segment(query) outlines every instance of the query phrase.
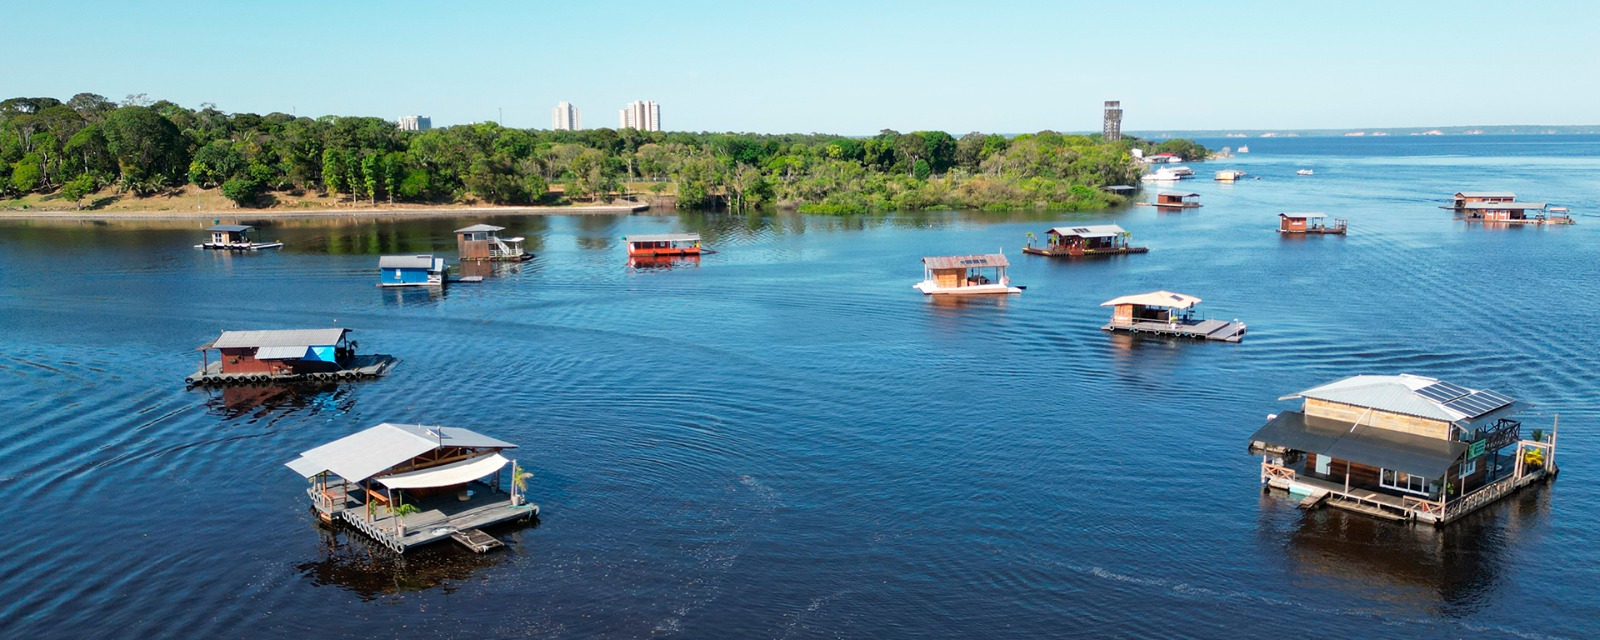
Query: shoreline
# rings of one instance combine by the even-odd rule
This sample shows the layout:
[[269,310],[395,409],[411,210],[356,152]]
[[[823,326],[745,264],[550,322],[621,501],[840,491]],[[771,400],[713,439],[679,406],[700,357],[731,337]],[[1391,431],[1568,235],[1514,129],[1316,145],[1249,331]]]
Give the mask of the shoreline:
[[161,220],[228,219],[251,220],[310,218],[457,217],[476,214],[496,216],[580,215],[631,214],[650,210],[651,206],[645,202],[614,205],[525,206],[504,207],[500,206],[364,208],[356,209],[329,209],[325,208],[294,210],[282,209],[249,209],[174,211],[169,210],[91,211],[56,210],[46,211],[0,211],[0,220]]

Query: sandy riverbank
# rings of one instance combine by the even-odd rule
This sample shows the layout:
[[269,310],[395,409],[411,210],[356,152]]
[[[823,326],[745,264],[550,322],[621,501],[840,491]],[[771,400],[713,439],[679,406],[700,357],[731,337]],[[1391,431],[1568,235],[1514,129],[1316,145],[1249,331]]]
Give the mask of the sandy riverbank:
[[281,209],[235,209],[182,211],[178,210],[120,210],[116,211],[30,210],[0,211],[0,220],[186,220],[190,219],[250,220],[312,218],[450,217],[475,215],[498,216],[577,215],[632,213],[650,210],[647,203],[623,203],[609,205],[535,206],[400,207],[311,209],[307,208]]

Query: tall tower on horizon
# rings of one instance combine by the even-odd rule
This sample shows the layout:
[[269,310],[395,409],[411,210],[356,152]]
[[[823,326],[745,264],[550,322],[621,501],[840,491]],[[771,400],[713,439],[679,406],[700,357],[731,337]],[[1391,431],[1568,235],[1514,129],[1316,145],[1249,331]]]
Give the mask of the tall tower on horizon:
[[660,114],[659,105],[652,101],[634,101],[619,111],[619,128],[629,128],[647,131],[661,131],[659,118]]
[[1104,141],[1117,141],[1121,139],[1121,132],[1122,110],[1120,106],[1120,101],[1106,101],[1104,105],[1103,136]]
[[560,101],[553,111],[552,130],[576,131],[581,129],[581,112],[568,101]]

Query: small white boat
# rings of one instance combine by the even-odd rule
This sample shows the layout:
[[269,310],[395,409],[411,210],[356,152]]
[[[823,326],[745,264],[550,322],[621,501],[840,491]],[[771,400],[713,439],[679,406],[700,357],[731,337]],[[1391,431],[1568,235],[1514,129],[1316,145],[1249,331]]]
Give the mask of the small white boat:
[[1182,177],[1167,168],[1161,168],[1154,172],[1141,176],[1141,182],[1174,182],[1180,180]]
[[1249,148],[1246,144],[1245,146],[1240,146],[1235,152],[1241,154],[1249,153]]
[[1297,175],[1306,176],[1314,175],[1314,171],[1311,169],[1301,169],[1296,172]]
[[1006,273],[1009,263],[1002,253],[978,255],[925,257],[922,261],[925,268],[925,279],[915,284],[915,288],[927,295],[959,295],[1018,294],[1022,292],[1022,288],[1011,285]]
[[1190,167],[1180,165],[1167,169],[1180,178],[1189,178],[1194,175],[1194,171]]
[[278,241],[270,242],[261,242],[255,241],[249,236],[254,228],[248,225],[219,225],[206,229],[211,235],[211,241],[197,245],[196,248],[211,250],[252,251],[281,248],[284,244]]

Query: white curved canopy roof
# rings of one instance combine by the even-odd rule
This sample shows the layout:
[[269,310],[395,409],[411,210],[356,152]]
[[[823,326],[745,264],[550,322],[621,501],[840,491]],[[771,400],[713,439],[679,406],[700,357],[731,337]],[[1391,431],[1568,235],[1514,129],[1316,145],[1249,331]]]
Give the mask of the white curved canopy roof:
[[1202,301],[1198,297],[1161,290],[1154,292],[1124,296],[1103,303],[1099,306],[1135,305],[1187,309]]
[[465,483],[493,474],[510,461],[496,452],[457,462],[425,469],[376,478],[376,480],[391,489],[408,489],[451,486]]

